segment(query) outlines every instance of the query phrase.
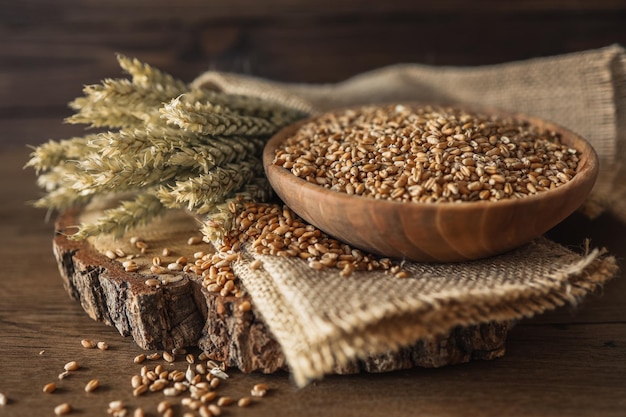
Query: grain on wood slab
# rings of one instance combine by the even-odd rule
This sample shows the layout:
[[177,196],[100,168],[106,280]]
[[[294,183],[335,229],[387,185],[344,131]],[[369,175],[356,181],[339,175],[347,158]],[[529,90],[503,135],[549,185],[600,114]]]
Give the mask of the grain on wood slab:
[[148,391],[149,390],[149,386],[146,384],[141,384],[139,385],[133,389],[132,395],[135,397],[138,397],[142,395]]
[[162,414],[167,410],[171,409],[172,405],[173,404],[169,401],[163,400],[164,401],[160,401],[157,406],[157,412],[161,414]]
[[175,397],[181,394],[181,391],[177,389],[174,387],[169,387],[164,389],[163,390],[163,394],[168,397]]
[[238,407],[240,407],[244,408],[250,406],[252,402],[252,399],[249,397],[241,397],[237,402]]
[[140,364],[145,361],[147,357],[146,355],[142,353],[134,357],[133,362],[136,364]]
[[221,407],[232,405],[235,401],[232,397],[227,396],[223,396],[217,399],[217,405]]
[[79,369],[80,367],[80,366],[77,361],[70,361],[64,365],[64,369],[67,371],[75,371]]
[[209,406],[203,405],[198,409],[198,410],[200,417],[213,417],[213,414],[208,407]]
[[81,340],[81,344],[84,348],[88,349],[92,349],[96,347],[96,343],[95,345],[93,341],[87,339],[83,339]]
[[72,408],[70,404],[68,403],[63,403],[58,405],[54,408],[54,412],[56,416],[66,415],[72,412]]
[[110,402],[109,401],[108,408],[111,410],[116,411],[125,408],[125,405],[123,401],[121,400],[115,400]]
[[165,350],[162,354],[163,359],[167,362],[170,363],[171,363],[175,361],[175,357],[170,352],[166,351]]
[[262,383],[258,384],[255,384],[251,390],[251,395],[254,397],[265,397],[269,389],[269,385]]
[[44,393],[52,393],[57,390],[56,389],[57,387],[55,383],[49,383],[44,385],[43,390]]
[[96,390],[100,385],[99,380],[97,379],[92,379],[86,384],[84,388],[85,392],[92,392]]
[[210,412],[215,416],[220,416],[222,412],[221,408],[218,406],[214,404],[209,404],[207,407]]
[[202,243],[202,237],[196,236],[191,236],[193,237],[189,237],[187,241],[187,244],[191,246],[192,245],[197,245],[201,243]]

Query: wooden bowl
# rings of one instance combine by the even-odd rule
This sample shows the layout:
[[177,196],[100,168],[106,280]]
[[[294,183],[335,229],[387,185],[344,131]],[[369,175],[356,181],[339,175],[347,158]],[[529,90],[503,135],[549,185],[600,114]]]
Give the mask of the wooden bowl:
[[422,262],[449,262],[474,260],[502,253],[529,242],[552,228],[580,207],[595,183],[598,171],[597,155],[589,143],[579,136],[561,126],[538,119],[521,115],[513,115],[518,119],[560,134],[562,143],[581,152],[576,175],[569,182],[554,189],[518,199],[504,199],[496,202],[484,201],[453,203],[422,203],[381,200],[334,191],[310,183],[297,177],[285,168],[273,164],[277,147],[309,119],[284,128],[269,141],[264,149],[263,160],[266,174],[274,190],[287,206],[308,222],[341,241],[368,252],[384,256]]

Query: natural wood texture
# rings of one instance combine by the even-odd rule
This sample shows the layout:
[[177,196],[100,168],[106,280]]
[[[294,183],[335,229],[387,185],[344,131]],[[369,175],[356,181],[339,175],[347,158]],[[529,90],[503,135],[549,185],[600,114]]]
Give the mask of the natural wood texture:
[[[194,347],[200,346],[213,360],[224,361],[230,367],[235,367],[245,372],[259,371],[272,372],[285,368],[285,362],[279,347],[269,334],[263,322],[251,311],[243,312],[238,307],[245,301],[250,302],[249,297],[239,298],[233,296],[223,297],[207,291],[201,284],[203,278],[190,274],[181,274],[182,280],[157,287],[152,287],[145,284],[146,279],[156,277],[145,267],[139,272],[125,272],[120,260],[111,260],[99,251],[89,241],[73,241],[65,237],[79,221],[79,211],[75,210],[66,213],[57,220],[53,248],[65,287],[71,297],[79,301],[89,317],[115,327],[123,336],[131,336],[137,345],[144,349],[170,350],[175,348]],[[181,224],[180,231],[170,236],[162,236],[168,248],[180,248],[185,244],[180,242],[194,232],[195,222],[191,217],[176,211],[161,221]],[[174,258],[187,255],[191,258],[192,249],[199,250],[207,248],[189,248],[189,254],[177,253]],[[148,265],[153,255],[147,258]]]
[[[21,169],[29,152],[22,145],[83,134],[84,128],[60,123],[72,113],[65,104],[81,93],[82,85],[121,75],[114,58],[115,51],[137,57],[188,81],[207,68],[240,72],[293,82],[334,82],[367,70],[401,61],[441,65],[482,65],[596,48],[615,43],[626,44],[626,4],[623,0],[444,1],[278,0],[259,1],[247,0],[149,0],[129,1],[61,0],[4,1],[0,6],[0,226],[0,392],[7,394],[10,404],[0,408],[1,416],[22,417],[53,415],[53,407],[68,400],[80,416],[105,415],[109,400],[122,399],[131,407],[142,406],[150,416],[157,416],[156,403],[163,397],[154,393],[135,399],[130,392],[130,376],[140,371],[131,358],[144,351],[114,328],[88,318],[80,304],[71,300],[65,291],[52,252],[53,224],[44,222],[45,213],[26,204],[38,197],[33,171]],[[602,293],[588,298],[578,308],[565,308],[516,324],[507,341],[507,354],[501,359],[430,370],[421,368],[375,375],[331,376],[302,390],[296,390],[287,373],[243,375],[234,370],[219,392],[234,397],[248,395],[253,383],[269,383],[271,394],[248,409],[228,408],[230,416],[320,416],[332,417],[371,416],[547,416],[624,417],[626,361],[626,278],[623,274],[609,282]],[[577,248],[589,236],[594,246],[606,246],[622,263],[626,256],[626,226],[606,215],[592,222],[576,214],[549,233],[553,238]],[[62,382],[56,380],[64,363],[75,358],[84,368]],[[109,351],[87,350],[79,346],[82,338],[108,341]],[[83,391],[84,383],[96,376],[103,387],[90,395]],[[42,385],[55,380],[60,387],[53,395],[41,393]],[[186,363],[180,358],[171,368],[186,370]]]
[[[83,85],[122,75],[113,55],[119,52],[138,58],[188,81],[209,68],[250,74],[278,80],[298,82],[334,82],[374,68],[404,62],[438,65],[485,65],[601,47],[614,43],[626,44],[626,3],[618,0],[586,1],[551,0],[515,1],[482,0],[469,2],[458,0],[436,1],[342,1],[272,0],[261,2],[250,0],[123,1],[101,2],[86,0],[65,0],[52,3],[42,0],[5,1],[0,8],[0,35],[3,41],[0,50],[0,134],[3,139],[33,144],[52,138],[62,138],[83,130],[52,123],[38,135],[35,129],[38,119],[53,118],[59,120],[70,115],[67,103],[80,94]],[[24,124],[24,132],[16,134],[15,123]]]
[[519,199],[510,199],[493,202],[441,203],[433,204],[402,203],[386,200],[369,198],[332,191],[310,183],[294,175],[283,167],[273,164],[274,156],[281,143],[294,134],[302,124],[316,119],[305,120],[282,130],[269,141],[263,156],[265,171],[269,180],[277,194],[292,210],[312,224],[329,234],[358,248],[385,256],[420,261],[446,262],[478,259],[507,251],[528,242],[549,230],[581,206],[595,182],[598,171],[598,161],[594,150],[583,138],[560,126],[534,118],[516,115],[519,120],[525,120],[541,129],[545,129],[559,133],[562,143],[580,151],[580,160],[575,177],[566,184],[556,189]]
[[[517,324],[509,334],[506,356],[494,361],[476,361],[464,365],[433,369],[418,368],[390,373],[331,376],[302,390],[296,390],[287,373],[280,372],[271,375],[245,374],[233,370],[218,392],[235,397],[248,395],[253,384],[263,382],[271,385],[270,395],[247,409],[230,408],[226,410],[230,416],[327,416],[331,417],[370,416],[407,416],[419,413],[430,416],[490,416],[494,415],[620,417],[624,414],[626,358],[626,311],[623,307],[626,294],[626,278],[623,270],[621,276],[609,282],[602,293],[589,297],[577,308],[565,308]],[[37,197],[34,172],[21,169],[27,158],[28,149],[2,146],[0,150],[0,190],[3,202],[0,206],[0,322],[1,390],[11,402],[0,410],[0,415],[15,417],[52,415],[53,406],[68,401],[76,408],[74,415],[105,415],[109,401],[121,399],[131,407],[142,406],[149,415],[156,416],[156,405],[163,395],[152,393],[134,399],[130,387],[130,379],[142,366],[132,364],[133,357],[143,351],[128,337],[121,337],[116,329],[88,318],[79,303],[70,299],[63,287],[50,242],[54,232],[53,224],[44,222],[45,213],[26,204]],[[626,259],[626,226],[606,215],[592,222],[576,214],[550,232],[550,236],[565,244],[578,246],[586,236],[591,238],[593,246],[604,246],[619,259]],[[56,380],[64,364],[77,359],[83,368],[64,381]],[[105,341],[111,346],[108,351],[88,350],[79,346],[82,338]],[[99,378],[102,387],[94,393],[86,394],[82,388],[90,378]],[[42,394],[42,386],[49,382],[57,382],[59,389],[53,394]],[[186,370],[186,363],[180,356],[170,368]],[[144,363],[152,368],[161,361]],[[182,408],[176,407],[177,415],[182,416]]]
[[[170,259],[162,257],[165,265],[182,255],[192,260],[193,251],[212,251],[208,244],[186,246],[188,236],[197,235],[197,222],[183,211],[174,211],[140,228],[117,240],[108,238],[86,241],[74,241],[67,238],[86,217],[96,217],[107,206],[95,205],[82,210],[71,210],[61,215],[56,222],[53,249],[66,290],[71,297],[79,302],[88,315],[93,319],[114,327],[124,336],[131,336],[137,345],[144,349],[170,350],[175,348],[198,347],[212,359],[223,362],[246,373],[257,371],[268,373],[287,369],[282,350],[261,318],[255,314],[254,310],[243,312],[238,307],[244,302],[254,302],[248,297],[223,296],[208,291],[202,285],[202,278],[192,273],[181,273],[178,281],[157,287],[145,285],[147,279],[159,277],[151,273],[149,269],[153,253],[143,256],[126,243],[130,236],[154,237],[145,241],[158,255],[162,246],[171,249],[174,254]],[[468,362],[473,359],[491,360],[504,355],[506,337],[510,327],[510,323],[489,323],[482,325],[454,329],[450,334],[419,342],[398,352],[375,356],[335,369],[335,373],[383,372],[414,367],[437,367]],[[137,272],[126,272],[121,263],[125,258],[113,260],[102,254],[117,249],[138,257],[133,260],[141,267]],[[171,224],[176,224],[175,229],[167,226]]]

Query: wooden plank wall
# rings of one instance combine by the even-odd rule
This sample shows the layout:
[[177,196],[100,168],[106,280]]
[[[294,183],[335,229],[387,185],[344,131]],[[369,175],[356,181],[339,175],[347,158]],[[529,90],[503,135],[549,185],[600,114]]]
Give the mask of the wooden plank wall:
[[[454,0],[410,1],[388,0],[133,0],[4,0],[0,5],[0,141],[18,144],[37,144],[49,138],[60,138],[82,133],[82,128],[61,124],[62,119],[71,113],[65,104],[81,93],[82,85],[122,75],[113,55],[117,52],[136,57],[188,81],[206,69],[241,72],[279,80],[298,82],[334,82],[367,70],[399,62],[412,62],[436,65],[484,65],[595,48],[617,43],[626,45],[626,0],[532,0],[526,1],[480,0],[474,1]],[[41,131],[49,132],[48,137],[41,137]]]

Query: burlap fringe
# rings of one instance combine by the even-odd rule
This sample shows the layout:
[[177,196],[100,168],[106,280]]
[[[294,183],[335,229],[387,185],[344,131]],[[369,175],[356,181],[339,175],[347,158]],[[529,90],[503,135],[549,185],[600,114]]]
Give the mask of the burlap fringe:
[[[449,333],[455,326],[469,326],[495,321],[505,322],[527,318],[566,305],[577,305],[584,296],[596,291],[609,279],[617,273],[618,267],[615,258],[596,249],[571,264],[567,264],[554,275],[540,278],[530,284],[514,282],[494,285],[486,292],[484,288],[473,291],[455,291],[451,289],[444,294],[439,293],[429,294],[407,300],[397,300],[392,307],[380,308],[374,303],[365,310],[355,309],[353,313],[346,316],[335,315],[330,311],[320,312],[318,316],[299,320],[294,318],[294,310],[298,310],[298,300],[292,299],[282,284],[272,285],[275,281],[271,273],[250,270],[245,262],[237,264],[236,271],[252,295],[255,305],[264,317],[269,328],[280,343],[296,384],[301,387],[359,359],[364,359],[408,346],[418,341]],[[309,327],[320,329],[315,338],[307,338],[311,330],[306,328],[309,320]],[[305,335],[299,340],[294,340],[294,335]]]
[[[316,355],[312,356],[310,351],[298,352],[287,358],[296,383],[300,388],[330,372],[336,367],[345,365],[356,359],[364,359],[370,355],[381,354],[387,351],[394,351],[422,339],[448,333],[456,326],[468,326],[483,323],[487,317],[492,321],[509,321],[530,317],[567,304],[576,305],[583,297],[596,290],[618,270],[614,257],[598,259],[598,250],[594,252],[580,262],[582,268],[581,272],[586,278],[566,283],[558,289],[550,289],[545,293],[540,289],[534,289],[534,295],[526,294],[515,299],[485,300],[482,308],[476,307],[468,311],[464,310],[460,311],[452,306],[465,302],[464,296],[450,302],[446,300],[432,300],[439,306],[425,314],[421,311],[413,311],[409,305],[398,305],[398,310],[403,313],[399,316],[392,316],[379,321],[369,327],[364,328],[356,335],[340,334],[335,338],[317,346]],[[471,300],[474,306],[478,300],[474,294],[468,293],[465,297]],[[569,275],[576,276],[579,272],[573,269]]]

